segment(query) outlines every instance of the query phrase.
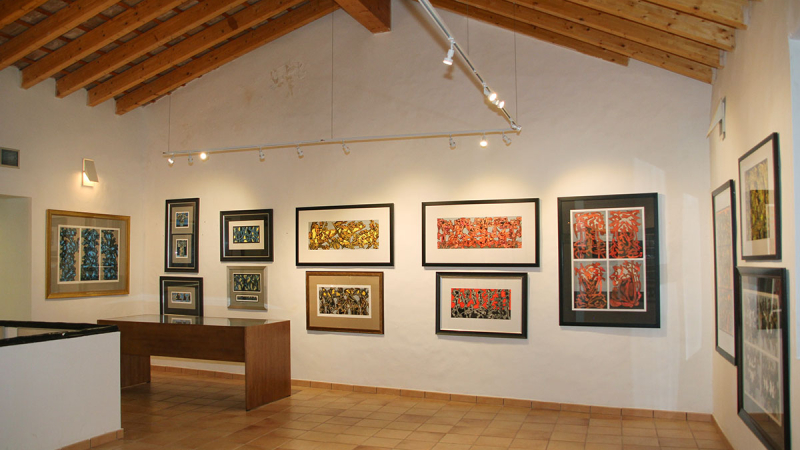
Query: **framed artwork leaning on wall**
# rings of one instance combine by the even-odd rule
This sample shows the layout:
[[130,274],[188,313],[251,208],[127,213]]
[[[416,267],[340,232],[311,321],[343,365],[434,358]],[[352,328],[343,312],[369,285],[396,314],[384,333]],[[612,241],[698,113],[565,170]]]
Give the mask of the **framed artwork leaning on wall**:
[[741,248],[742,258],[747,261],[781,260],[781,226],[780,175],[780,157],[778,133],[773,133],[739,158],[739,178],[741,211]]
[[46,241],[47,245],[45,290],[47,298],[66,298],[129,294],[130,278],[130,216],[125,216],[54,210],[47,210],[47,222]]
[[791,450],[790,423],[789,341],[788,320],[789,314],[787,298],[786,268],[773,268],[738,267],[740,320],[738,371],[738,415],[769,450]]
[[512,199],[424,202],[422,206],[422,266],[474,267],[539,267],[539,198],[534,198]]
[[253,210],[220,211],[220,261],[228,261],[270,262],[274,260],[273,249],[273,209]]
[[168,314],[198,316],[203,316],[203,278],[199,277],[178,277],[162,276],[159,280],[160,304],[160,314],[164,315]]
[[199,198],[166,200],[166,214],[165,221],[166,225],[165,240],[165,272],[183,272],[194,273],[198,272],[199,251],[198,246],[199,222]]
[[528,278],[527,273],[436,272],[436,334],[518,338],[527,339],[527,282]]
[[378,334],[384,334],[384,307],[383,272],[318,272],[308,271],[306,275],[306,308],[307,330]]
[[660,305],[658,193],[613,195],[558,198],[560,325],[653,328],[660,328]]
[[736,266],[736,233],[735,210],[735,190],[733,180],[729,180],[714,191],[712,195],[714,242],[715,295],[716,329],[716,351],[732,364],[736,365],[737,350],[736,335],[736,324],[738,316],[737,295],[738,284]]

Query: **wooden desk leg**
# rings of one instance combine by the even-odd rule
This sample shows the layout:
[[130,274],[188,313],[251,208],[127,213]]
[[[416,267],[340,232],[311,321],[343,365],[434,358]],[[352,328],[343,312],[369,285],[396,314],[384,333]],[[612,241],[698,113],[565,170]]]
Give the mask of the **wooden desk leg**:
[[150,366],[150,356],[146,356],[121,354],[121,386],[122,388],[144,383],[148,383],[151,381]]
[[245,327],[245,375],[246,409],[250,410],[265,404],[291,395],[290,327],[288,321],[265,326],[251,327]]

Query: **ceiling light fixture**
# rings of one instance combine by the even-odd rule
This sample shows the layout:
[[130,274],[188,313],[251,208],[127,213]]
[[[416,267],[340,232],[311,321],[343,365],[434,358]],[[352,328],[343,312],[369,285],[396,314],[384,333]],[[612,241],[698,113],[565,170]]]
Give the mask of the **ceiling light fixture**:
[[503,141],[506,145],[510,145],[511,144],[511,140],[504,132],[502,135],[502,139]]
[[344,141],[342,141],[342,150],[346,156],[350,154],[350,150],[348,146],[346,145]]
[[456,143],[451,134],[449,138],[449,145],[450,149],[455,149],[456,145]]
[[453,63],[453,58],[455,49],[454,48],[454,40],[451,36],[451,38],[449,38],[450,43],[450,47],[443,61],[444,65],[452,65]]
[[201,152],[200,155],[200,159],[204,161],[207,160],[208,156],[209,155],[205,152]]
[[169,166],[172,166],[174,164],[174,160],[172,156],[170,156],[167,161],[168,161]]
[[193,164],[193,156],[190,155],[188,158],[188,164],[191,165]]
[[304,155],[303,151],[301,150],[299,145],[296,146],[296,151],[298,158],[302,158]]
[[488,142],[484,133],[480,142],[479,141],[480,146],[485,148],[486,147],[488,146]]
[[264,154],[263,149],[259,149],[259,160],[263,161],[265,159],[265,155]]

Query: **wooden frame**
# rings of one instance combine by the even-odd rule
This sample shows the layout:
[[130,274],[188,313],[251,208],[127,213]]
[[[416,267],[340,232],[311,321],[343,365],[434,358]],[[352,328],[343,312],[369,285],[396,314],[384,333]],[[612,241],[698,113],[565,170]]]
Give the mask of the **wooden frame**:
[[436,272],[436,334],[516,338],[527,339],[527,282],[528,278],[527,273],[494,273]]
[[220,211],[220,261],[272,262],[274,258],[273,249],[273,209],[261,209],[257,210]]
[[559,250],[560,325],[651,328],[660,328],[660,310],[658,193],[558,198]]
[[[422,202],[422,266],[477,267],[539,267],[539,198],[519,199],[452,201]],[[453,232],[458,228],[469,231],[463,232]]]
[[228,309],[256,310],[263,311],[267,309],[267,289],[266,266],[227,266],[227,277]]
[[177,277],[161,276],[159,282],[160,314],[171,314],[197,316],[203,316],[203,278],[199,277]]
[[308,207],[296,208],[296,266],[394,266],[394,235],[393,231],[394,215],[394,203],[375,204]]
[[306,330],[380,334],[384,334],[384,303],[383,272],[318,272],[308,271],[306,275]]
[[738,316],[737,299],[738,282],[736,268],[736,252],[735,189],[733,180],[729,180],[712,192],[712,200],[714,243],[715,299],[716,341],[716,351],[735,366],[737,354],[736,325]]
[[197,273],[199,265],[199,250],[198,246],[199,224],[199,198],[166,200],[165,267],[164,272],[178,272]]
[[126,216],[55,210],[47,209],[46,252],[46,277],[45,284],[46,298],[66,298],[130,294],[130,217]]
[[780,189],[780,157],[778,133],[773,133],[739,158],[739,178],[741,209],[741,248],[742,258],[747,261],[781,260],[781,212]]
[[789,337],[788,318],[790,314],[787,299],[786,268],[761,268],[739,267],[739,291],[740,321],[738,371],[737,377],[738,397],[738,415],[769,450],[787,450],[791,448],[790,424]]

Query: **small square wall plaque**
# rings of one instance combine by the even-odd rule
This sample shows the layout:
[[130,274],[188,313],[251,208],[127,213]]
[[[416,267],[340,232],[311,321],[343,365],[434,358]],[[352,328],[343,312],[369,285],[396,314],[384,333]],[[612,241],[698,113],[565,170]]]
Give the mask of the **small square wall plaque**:
[[15,168],[19,168],[19,150],[10,149],[6,148],[0,148],[0,166],[7,167]]

